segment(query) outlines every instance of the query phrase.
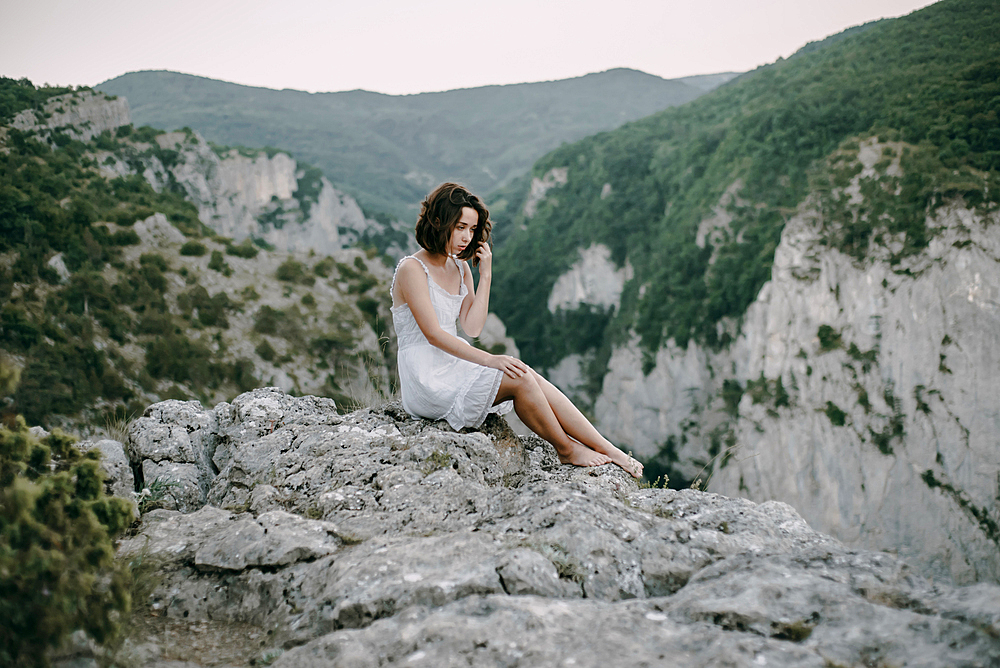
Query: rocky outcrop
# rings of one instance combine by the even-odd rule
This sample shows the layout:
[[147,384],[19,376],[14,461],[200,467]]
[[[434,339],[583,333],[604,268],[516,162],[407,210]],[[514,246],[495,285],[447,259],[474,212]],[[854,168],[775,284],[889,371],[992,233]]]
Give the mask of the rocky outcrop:
[[137,159],[143,166],[140,173],[158,190],[171,185],[182,188],[189,200],[197,206],[200,220],[218,234],[239,241],[248,238],[260,239],[281,251],[329,254],[352,245],[368,231],[382,224],[367,219],[355,199],[337,190],[318,170],[302,168],[288,153],[247,149],[214,149],[199,134],[188,131],[160,134],[155,139],[160,152],[169,151],[168,165],[155,155],[138,155],[131,161],[127,155],[102,154],[99,158],[103,172],[109,177],[130,173]]
[[[614,350],[595,410],[597,421],[613,440],[630,443],[638,454],[666,462],[684,478],[711,476],[710,489],[727,494],[741,494],[758,501],[777,499],[795,506],[811,524],[852,545],[898,552],[927,574],[957,581],[1000,581],[1000,455],[995,444],[1000,422],[1000,214],[969,209],[960,201],[939,209],[927,222],[931,242],[925,250],[893,263],[903,239],[873,245],[864,264],[828,246],[829,231],[816,201],[810,201],[787,223],[775,255],[772,277],[746,312],[732,347],[717,353],[691,343],[683,349],[669,343],[656,354],[653,370],[643,374],[643,356],[636,341]],[[885,169],[886,176],[899,177],[898,148],[867,140],[858,150],[859,172],[843,192],[850,206],[861,206],[860,181],[879,178],[874,165],[888,153],[898,156]],[[706,238],[720,224],[705,225]]]
[[144,414],[129,426],[128,441],[128,456],[140,475],[140,486],[163,490],[162,506],[183,511],[192,511],[204,505],[209,486],[215,475],[212,459],[218,440],[218,420],[214,412],[204,410],[198,401],[168,400],[149,407]]
[[558,310],[574,310],[582,304],[595,306],[606,309],[619,306],[624,284],[634,276],[631,265],[619,268],[612,262],[610,249],[602,244],[594,244],[580,251],[580,259],[565,273],[558,278],[548,299],[547,305],[550,312],[554,313]]
[[32,131],[47,139],[54,133],[66,134],[73,139],[86,142],[106,131],[129,125],[132,121],[127,100],[88,90],[80,90],[50,98],[45,103],[42,112],[30,109],[18,113],[10,123],[10,127],[26,132]]
[[529,194],[522,208],[523,215],[527,218],[533,217],[538,207],[546,198],[549,191],[568,182],[568,167],[551,168],[542,178],[534,177],[531,182]]
[[100,465],[105,479],[105,492],[109,495],[116,496],[130,500],[134,500],[135,484],[134,475],[122,443],[112,439],[102,439],[94,441],[82,441],[75,444],[76,448],[82,452],[96,450],[101,453]]
[[[785,503],[759,504],[691,490],[641,489],[616,466],[583,469],[560,465],[551,447],[536,438],[518,439],[493,416],[482,431],[453,432],[444,424],[412,420],[395,404],[339,416],[324,402],[259,389],[206,413],[233,418],[227,426],[219,417],[216,459],[225,440],[229,458],[211,484],[209,504],[189,513],[161,509],[144,515],[137,535],[123,543],[122,554],[142,553],[161,565],[151,603],[156,613],[194,625],[201,620],[251,624],[272,641],[278,666],[473,665],[477,666],[624,665],[669,661],[678,665],[852,665],[884,663],[971,666],[1000,662],[1000,587],[985,584],[963,589],[928,584],[892,555],[853,550],[813,530]],[[173,401],[146,411],[168,429],[186,419],[205,425],[200,413]]]

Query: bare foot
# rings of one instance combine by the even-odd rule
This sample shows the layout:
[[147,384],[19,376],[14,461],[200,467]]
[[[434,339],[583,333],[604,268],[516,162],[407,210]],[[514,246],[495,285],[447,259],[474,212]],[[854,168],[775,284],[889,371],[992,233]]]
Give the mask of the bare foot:
[[585,467],[589,467],[598,466],[612,462],[612,459],[606,455],[597,452],[587,447],[577,443],[572,444],[573,449],[568,455],[558,454],[561,463]]
[[643,473],[643,465],[637,460],[626,454],[616,447],[612,446],[611,452],[608,455],[612,461],[635,478],[641,478]]

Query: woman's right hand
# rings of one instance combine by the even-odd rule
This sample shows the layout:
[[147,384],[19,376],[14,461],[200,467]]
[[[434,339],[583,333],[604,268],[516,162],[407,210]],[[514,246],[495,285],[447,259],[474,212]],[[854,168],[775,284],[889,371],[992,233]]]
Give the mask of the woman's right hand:
[[507,355],[492,355],[487,366],[503,371],[509,378],[516,379],[522,377],[530,371],[529,366],[517,358]]

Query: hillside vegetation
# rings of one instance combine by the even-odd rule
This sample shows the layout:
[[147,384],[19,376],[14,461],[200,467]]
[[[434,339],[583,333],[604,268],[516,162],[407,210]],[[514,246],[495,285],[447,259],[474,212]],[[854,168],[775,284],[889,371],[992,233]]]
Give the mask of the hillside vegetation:
[[[598,383],[612,345],[637,332],[652,368],[652,356],[668,338],[684,347],[690,338],[717,348],[728,344],[744,311],[770,276],[773,254],[786,220],[811,192],[828,216],[828,243],[863,261],[874,246],[892,246],[892,263],[903,272],[902,260],[927,245],[926,213],[948,198],[962,198],[970,205],[994,207],[1000,196],[1000,40],[1000,8],[989,0],[945,0],[908,16],[865,26],[807,47],[794,56],[746,74],[695,101],[557,149],[537,162],[530,175],[539,179],[555,168],[567,168],[567,183],[552,190],[529,219],[523,211],[530,180],[514,183],[494,197],[500,243],[494,304],[528,361],[545,368],[574,352],[597,351],[593,372]],[[551,314],[544,307],[556,279],[578,259],[578,250],[596,242],[607,245],[619,267],[628,260],[634,269],[617,312],[582,306],[576,311]],[[865,210],[854,216],[837,193],[860,168],[855,159],[858,139],[874,135],[900,143],[902,176],[893,182],[895,188],[867,194]],[[719,215],[730,220],[701,248],[696,242],[702,220]]]
[[[31,424],[101,427],[109,416],[134,414],[150,403],[166,398],[220,401],[268,382],[349,402],[350,384],[387,389],[391,355],[377,341],[385,329],[385,266],[361,251],[344,251],[332,258],[276,252],[247,240],[238,244],[216,235],[199,220],[198,211],[175,181],[159,182],[151,166],[171,166],[178,154],[155,141],[162,131],[125,125],[84,142],[74,139],[72,127],[26,131],[0,126],[0,356],[5,370],[20,382],[6,383],[0,407],[7,417],[20,413]],[[34,109],[43,119],[79,101],[75,92],[36,88],[25,80],[0,79],[0,106],[5,122],[23,109]]]
[[153,71],[130,73],[101,84],[98,90],[128,98],[135,122],[168,129],[189,126],[216,143],[252,146],[279,146],[322,169],[335,186],[353,195],[371,215],[383,213],[410,221],[416,218],[419,202],[433,186],[446,179],[460,180],[483,194],[526,172],[534,161],[554,147],[696,98],[731,74],[689,78],[687,83],[666,80],[637,71],[620,69],[567,80],[466,89],[394,97],[362,90],[312,94],[299,91],[256,88],[171,72]]

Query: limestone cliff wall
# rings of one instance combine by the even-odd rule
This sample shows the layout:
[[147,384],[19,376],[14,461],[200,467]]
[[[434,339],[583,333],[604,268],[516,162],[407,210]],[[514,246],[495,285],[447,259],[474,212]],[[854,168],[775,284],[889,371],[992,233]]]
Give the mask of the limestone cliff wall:
[[[850,544],[898,552],[932,575],[961,581],[1000,580],[1000,449],[996,448],[1000,425],[1000,216],[972,211],[959,202],[938,210],[927,222],[933,236],[929,248],[895,266],[877,258],[861,264],[824,244],[823,219],[808,205],[787,224],[775,256],[772,278],[745,314],[740,334],[730,349],[715,353],[692,343],[684,350],[670,344],[658,352],[654,369],[644,375],[637,341],[614,351],[595,410],[598,423],[613,441],[631,444],[638,455],[663,458],[688,479],[711,476],[710,489],[759,501],[774,499],[791,504],[812,524]],[[739,390],[726,396],[726,380]]]
[[[156,145],[125,141],[125,148],[115,151],[99,151],[96,157],[102,174],[109,178],[139,173],[157,189],[180,187],[198,208],[200,220],[219,234],[241,240],[250,237],[263,239],[279,250],[328,254],[354,245],[362,236],[382,233],[388,225],[366,218],[359,204],[350,196],[336,189],[326,178],[314,170],[305,170],[287,153],[231,149],[219,155],[198,133],[178,131],[157,135]],[[34,132],[44,139],[58,132],[84,142],[132,122],[127,100],[89,91],[79,91],[49,98],[42,111],[28,110],[19,113],[10,123],[10,128]],[[171,159],[162,159],[166,150]]]
[[238,241],[250,237],[262,239],[278,249],[293,252],[313,251],[326,254],[351,246],[367,228],[378,223],[368,220],[355,200],[337,189],[323,176],[306,172],[286,153],[248,155],[233,149],[219,155],[199,135],[176,132],[156,137],[161,149],[178,151],[179,160],[168,168],[154,165],[147,177],[152,183],[176,181],[198,208],[200,220],[220,234]]
[[22,131],[34,131],[44,135],[55,131],[67,134],[74,139],[86,142],[107,130],[112,130],[131,123],[130,109],[126,100],[87,90],[83,90],[53,97],[47,100],[41,113],[31,109],[18,113],[9,126]]

